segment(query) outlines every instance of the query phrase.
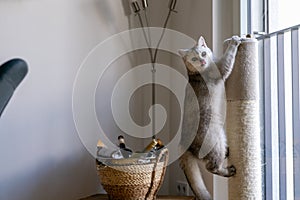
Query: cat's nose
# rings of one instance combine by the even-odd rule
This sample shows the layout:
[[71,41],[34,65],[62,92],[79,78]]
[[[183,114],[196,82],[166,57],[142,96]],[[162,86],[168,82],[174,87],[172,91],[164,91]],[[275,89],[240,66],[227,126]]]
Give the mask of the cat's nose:
[[200,63],[202,67],[203,66],[206,65],[206,61],[204,59],[200,59]]

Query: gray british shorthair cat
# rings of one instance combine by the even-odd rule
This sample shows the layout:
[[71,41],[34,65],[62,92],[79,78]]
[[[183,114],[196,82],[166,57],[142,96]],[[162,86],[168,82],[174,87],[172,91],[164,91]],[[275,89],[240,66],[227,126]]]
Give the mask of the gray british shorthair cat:
[[[178,50],[185,64],[188,72],[189,82],[197,99],[197,103],[192,103],[190,92],[186,91],[184,114],[182,129],[182,136],[181,145],[184,145],[185,138],[195,136],[192,143],[184,154],[180,157],[180,165],[183,170],[191,188],[198,199],[203,200],[213,199],[207,190],[202,178],[199,166],[199,161],[204,161],[207,170],[212,173],[225,177],[230,177],[236,174],[236,170],[234,166],[222,166],[227,156],[227,146],[226,135],[224,129],[224,123],[226,115],[226,102],[224,82],[229,76],[232,71],[238,47],[242,40],[237,36],[233,36],[230,41],[228,46],[222,57],[218,60],[213,57],[213,53],[207,46],[203,37],[200,37],[197,45],[190,49]],[[191,131],[193,122],[194,124],[197,118],[199,123],[193,134]],[[195,112],[198,108],[199,110]]]

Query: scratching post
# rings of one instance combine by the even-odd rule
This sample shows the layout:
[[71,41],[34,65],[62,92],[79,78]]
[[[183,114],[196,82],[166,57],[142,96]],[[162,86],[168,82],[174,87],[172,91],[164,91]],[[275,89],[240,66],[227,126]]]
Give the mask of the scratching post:
[[[227,122],[226,126],[228,138],[229,154],[229,163],[234,165],[238,171],[234,177],[229,178],[229,200],[253,200],[262,199],[261,178],[261,161],[260,138],[259,107],[259,97],[258,84],[259,80],[258,73],[258,56],[257,41],[254,39],[248,38],[243,40],[239,47],[235,62],[234,68],[229,78],[226,83],[227,105]],[[228,43],[225,42],[225,48]]]

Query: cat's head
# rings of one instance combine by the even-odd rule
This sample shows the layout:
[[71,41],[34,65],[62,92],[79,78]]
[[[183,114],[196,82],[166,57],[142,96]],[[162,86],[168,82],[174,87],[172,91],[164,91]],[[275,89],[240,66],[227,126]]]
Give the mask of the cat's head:
[[211,50],[207,47],[206,43],[203,37],[201,36],[198,41],[198,42],[193,48],[189,49],[183,49],[179,50],[179,54],[181,55],[186,66],[189,74],[199,74],[205,71],[209,66],[212,61],[212,54]]

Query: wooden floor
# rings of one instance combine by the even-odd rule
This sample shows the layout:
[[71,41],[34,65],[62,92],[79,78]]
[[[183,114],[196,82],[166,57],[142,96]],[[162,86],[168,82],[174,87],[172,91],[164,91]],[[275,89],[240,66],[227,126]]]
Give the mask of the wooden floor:
[[[182,196],[183,197],[175,196],[159,196],[158,195],[157,200],[195,200],[195,198],[194,197],[190,197]],[[95,195],[85,198],[79,200],[108,200],[108,199],[107,195],[101,194],[96,194],[98,195]]]

